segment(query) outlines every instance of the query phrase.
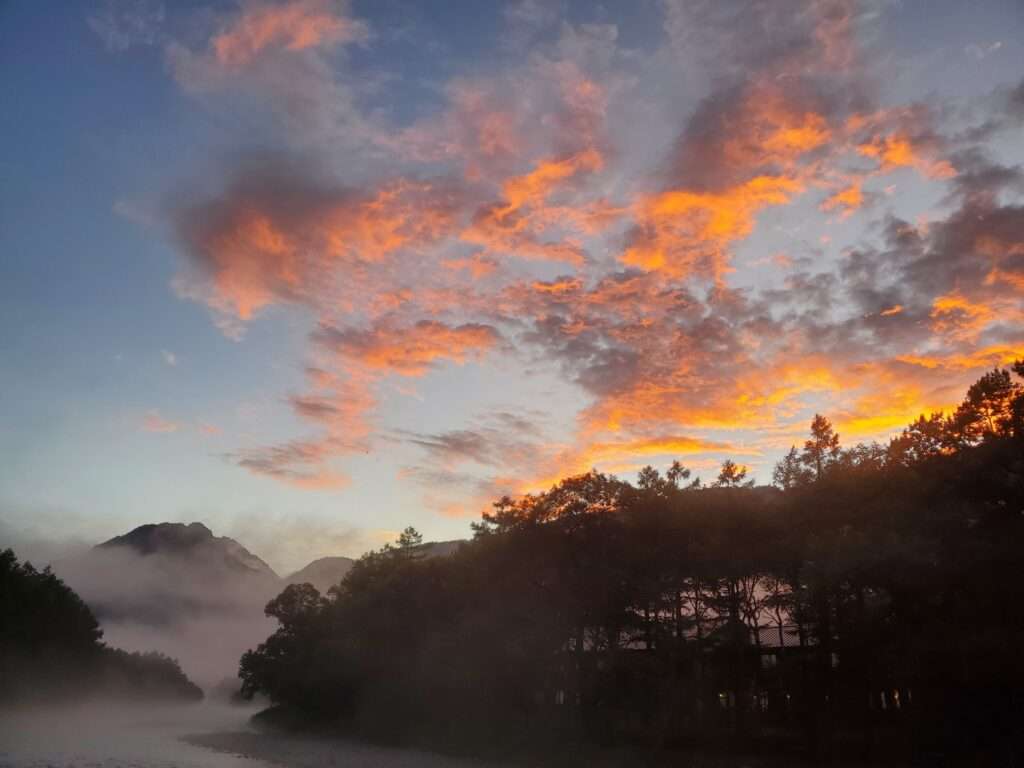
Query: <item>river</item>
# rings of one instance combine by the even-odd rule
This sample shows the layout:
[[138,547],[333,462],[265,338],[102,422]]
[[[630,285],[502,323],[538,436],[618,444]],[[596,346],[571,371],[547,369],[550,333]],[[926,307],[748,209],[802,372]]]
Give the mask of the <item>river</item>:
[[475,768],[482,764],[416,751],[384,748],[336,740],[270,736],[254,732],[247,724],[253,710],[212,704],[170,707],[137,707],[96,703],[88,706],[0,711],[0,768],[264,768],[310,768],[328,766],[343,768]]

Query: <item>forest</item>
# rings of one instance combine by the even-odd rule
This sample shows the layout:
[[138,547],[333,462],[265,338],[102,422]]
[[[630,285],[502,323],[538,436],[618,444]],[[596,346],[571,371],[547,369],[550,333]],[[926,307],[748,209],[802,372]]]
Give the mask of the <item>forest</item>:
[[10,548],[0,552],[0,705],[67,702],[93,697],[178,701],[195,701],[203,698],[203,691],[188,679],[175,660],[156,652],[142,653],[126,651],[106,645],[102,640],[103,633],[93,613],[83,600],[48,568],[39,571],[29,563],[21,563]]
[[490,751],[576,744],[631,745],[653,750],[720,749],[879,761],[988,756],[992,764],[1009,765],[1020,758],[1024,692],[1024,384],[1024,361],[979,378],[953,412],[922,415],[886,444],[843,445],[827,417],[816,415],[804,445],[794,447],[775,467],[772,486],[754,487],[744,467],[727,460],[715,481],[704,483],[676,461],[664,473],[647,466],[632,484],[596,471],[565,479],[546,492],[498,500],[474,527],[474,538],[449,558],[425,558],[415,529],[358,561],[344,580],[322,595],[309,584],[291,585],[265,607],[279,629],[240,661],[243,692],[268,694],[281,722],[315,723],[380,740]]

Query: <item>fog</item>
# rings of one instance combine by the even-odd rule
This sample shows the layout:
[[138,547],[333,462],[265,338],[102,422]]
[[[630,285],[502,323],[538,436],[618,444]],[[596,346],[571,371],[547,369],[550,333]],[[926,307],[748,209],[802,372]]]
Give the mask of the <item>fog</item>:
[[143,766],[150,768],[169,766],[195,766],[205,768],[258,768],[267,764],[189,744],[182,737],[216,731],[245,731],[252,709],[210,704],[167,706],[140,706],[95,699],[75,706],[57,707],[20,707],[15,710],[0,710],[0,766],[15,768],[50,766],[54,768],[95,765],[117,768],[124,766]]
[[274,629],[274,621],[263,614],[264,605],[282,588],[274,574],[239,572],[201,559],[159,554],[140,555],[125,547],[91,549],[69,555],[53,562],[53,570],[88,603],[101,623],[107,644],[133,651],[157,650],[177,659],[188,676],[205,689],[236,676],[240,655],[266,638]]
[[0,768],[169,768],[259,768],[283,765],[304,768],[338,765],[352,768],[471,768],[482,763],[407,750],[393,749],[322,738],[262,734],[252,729],[248,719],[255,709],[208,703],[172,706],[139,706],[96,699],[71,707],[20,707],[16,710],[0,710]]

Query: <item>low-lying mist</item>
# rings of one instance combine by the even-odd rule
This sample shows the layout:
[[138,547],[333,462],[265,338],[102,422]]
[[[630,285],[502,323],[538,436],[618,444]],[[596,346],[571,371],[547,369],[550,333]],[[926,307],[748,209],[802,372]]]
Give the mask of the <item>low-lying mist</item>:
[[142,555],[125,548],[91,548],[53,562],[54,571],[88,603],[101,623],[106,643],[128,650],[158,651],[177,659],[188,676],[206,689],[236,675],[240,655],[260,642],[274,629],[274,622],[263,614],[263,607],[282,587],[274,575],[240,572],[204,560],[159,554]]
[[15,709],[0,710],[0,766],[28,766],[135,765],[139,766],[192,765],[213,768],[243,766],[255,768],[259,763],[190,746],[181,740],[182,736],[222,731],[244,731],[254,709],[208,702],[176,705],[146,704],[115,699],[93,698],[72,705],[60,706],[19,706]]

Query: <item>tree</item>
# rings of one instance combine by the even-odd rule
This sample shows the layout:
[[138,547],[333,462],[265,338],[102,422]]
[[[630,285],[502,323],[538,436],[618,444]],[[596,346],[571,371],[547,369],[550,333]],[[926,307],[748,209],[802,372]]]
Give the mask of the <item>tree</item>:
[[900,435],[892,439],[888,451],[891,459],[907,466],[950,451],[955,447],[951,444],[949,423],[942,412],[934,412],[929,416],[921,415],[903,430]]
[[677,488],[684,488],[688,490],[695,490],[701,487],[701,481],[699,476],[683,487],[682,483],[691,477],[691,471],[683,466],[678,460],[675,460],[665,474],[669,483]]
[[[711,490],[685,490],[686,472],[677,463],[664,474],[648,466],[638,473],[636,488],[596,471],[565,479],[544,493],[502,498],[476,527],[477,537],[448,558],[416,558],[416,532],[360,560],[325,601],[309,590],[292,590],[268,607],[283,625],[241,665],[246,692],[262,691],[293,710],[362,732],[414,742],[447,736],[493,747],[503,735],[521,745],[524,733],[557,738],[566,722],[578,723],[580,737],[611,741],[714,739],[730,719],[736,734],[758,740],[759,724],[770,725],[773,740],[796,742],[802,729],[819,756],[838,742],[895,758],[906,740],[917,750],[962,740],[963,745],[1006,744],[1019,719],[1019,691],[1024,689],[1024,581],[1019,578],[1024,532],[1024,444],[1013,434],[988,433],[980,445],[951,442],[941,414],[913,422],[888,449],[872,442],[843,450],[829,420],[817,415],[803,452],[794,445],[774,469],[773,480],[784,492],[720,491],[746,483],[744,468],[727,460]],[[870,732],[881,702],[909,701],[907,730],[893,718],[884,731]],[[775,665],[760,662],[770,643]],[[769,703],[752,706],[762,690]]]
[[653,491],[663,491],[667,481],[663,480],[658,470],[649,465],[647,465],[638,472],[637,483],[637,487],[642,490]]
[[400,535],[398,541],[398,547],[401,549],[408,549],[421,546],[423,542],[423,536],[414,527],[410,526],[404,529]]
[[313,615],[319,610],[322,604],[322,598],[319,592],[312,584],[306,583],[290,584],[276,597],[265,606],[265,614],[269,617],[276,618],[286,632],[295,632]]
[[875,441],[868,444],[860,443],[849,449],[842,450],[837,460],[844,468],[862,471],[868,470],[876,472],[884,468],[888,462],[889,452],[885,447]]
[[481,521],[472,525],[475,534],[502,533],[557,521],[568,523],[593,515],[610,513],[619,509],[626,484],[612,476],[592,470],[587,473],[563,479],[547,491],[539,494],[528,494],[515,498],[504,496],[492,505],[494,512],[483,512]]
[[958,434],[967,443],[977,443],[989,436],[1006,436],[1011,435],[1014,409],[1012,404],[1021,394],[1021,386],[1012,381],[1009,370],[997,368],[985,374],[969,388],[964,400],[958,408],[953,417],[952,422]]
[[423,543],[423,536],[413,527],[408,525],[399,535],[398,539],[393,543],[386,543],[378,550],[369,553],[363,557],[386,556],[395,559],[416,559],[424,555],[419,549]]
[[723,463],[719,474],[714,484],[714,487],[725,487],[729,488],[744,487],[753,487],[753,480],[745,482],[747,471],[746,467],[737,464],[730,459],[726,459]]
[[811,479],[811,473],[804,465],[795,446],[791,446],[790,450],[775,466],[773,470],[773,483],[782,490],[789,490],[808,483]]
[[47,567],[40,572],[28,562],[20,563],[12,549],[0,550],[0,652],[7,650],[20,652],[53,649],[63,654],[89,653],[99,646],[103,633],[92,612],[80,597]]
[[193,700],[202,698],[202,691],[188,679],[174,660],[159,654],[130,653],[105,645],[102,641],[103,632],[91,610],[82,599],[47,567],[40,572],[29,563],[20,564],[12,549],[0,550],[0,702],[26,697],[59,698],[105,694],[141,696],[152,698]]
[[821,480],[828,467],[837,460],[840,454],[839,435],[835,432],[829,419],[819,414],[815,414],[810,426],[811,436],[805,443],[801,458],[802,463],[813,471],[815,481]]
[[663,477],[657,469],[648,465],[639,470],[637,478],[637,488],[664,496],[675,490],[692,490],[700,487],[700,479],[697,478],[685,485],[682,484],[691,477],[691,471],[683,466],[677,459],[668,469]]
[[[1024,387],[1018,385],[1018,389],[1011,403],[1011,430],[1013,435],[1018,438],[1024,438]],[[1012,365],[1011,368],[1018,377],[1024,378],[1024,359],[1015,361]]]

